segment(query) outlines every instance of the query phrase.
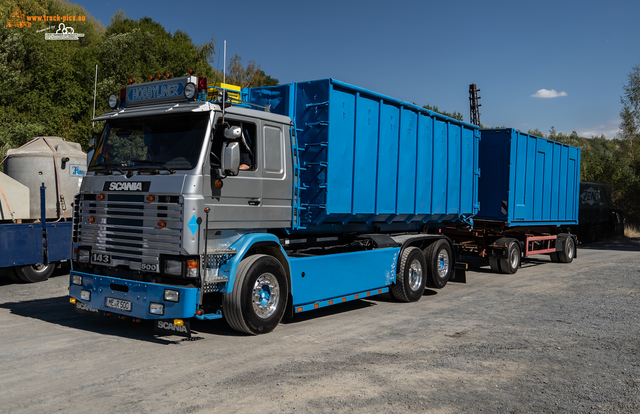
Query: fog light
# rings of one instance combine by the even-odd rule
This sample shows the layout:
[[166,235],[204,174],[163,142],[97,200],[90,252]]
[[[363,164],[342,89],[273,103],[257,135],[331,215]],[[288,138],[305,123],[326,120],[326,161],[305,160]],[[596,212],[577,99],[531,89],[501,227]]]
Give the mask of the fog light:
[[179,326],[184,326],[184,321],[181,319],[174,319],[174,325]]
[[166,260],[165,263],[165,270],[164,268],[165,273],[173,275],[181,275],[182,273],[182,262],[175,260]]
[[111,109],[115,109],[119,106],[120,102],[120,101],[117,95],[113,94],[110,94],[108,98],[108,104]]
[[72,297],[70,299],[70,303],[75,304],[76,304],[76,299]]
[[166,289],[164,291],[164,300],[174,302],[179,302],[180,292],[176,290]]
[[81,286],[82,284],[82,276],[80,275],[74,274],[72,278],[72,282],[74,285],[78,285]]
[[185,98],[189,99],[190,100],[195,98],[196,94],[196,86],[194,83],[190,82],[185,85],[184,94]]
[[78,248],[77,253],[77,261],[81,263],[89,263],[90,259],[90,250],[85,248]]
[[149,312],[150,313],[156,315],[164,315],[164,305],[162,304],[154,303],[150,303]]
[[91,299],[91,292],[86,290],[81,290],[81,300],[88,301],[92,300]]

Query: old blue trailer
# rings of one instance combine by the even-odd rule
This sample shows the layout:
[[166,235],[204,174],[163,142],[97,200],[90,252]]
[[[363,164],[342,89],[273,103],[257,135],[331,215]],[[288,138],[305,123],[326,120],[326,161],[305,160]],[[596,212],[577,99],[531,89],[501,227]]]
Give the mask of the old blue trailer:
[[508,273],[516,273],[522,258],[538,254],[549,254],[554,262],[570,262],[577,256],[577,244],[576,233],[578,222],[578,210],[581,149],[512,129],[482,129],[479,150],[479,163],[481,174],[479,181],[479,198],[480,208],[474,220],[473,228],[448,228],[445,232],[457,241],[459,247],[463,253],[487,257],[493,270]]
[[233,329],[255,335],[273,330],[284,316],[389,292],[396,300],[407,302],[421,299],[426,285],[441,289],[450,279],[463,280],[465,266],[457,262],[453,241],[441,231],[448,226],[469,225],[478,211],[478,146],[481,138],[477,127],[383,95],[331,79],[247,90],[242,104],[206,99],[207,83],[205,78],[187,77],[128,86],[109,100],[114,110],[95,119],[106,122],[74,205],[73,268],[70,277],[70,296],[78,311],[138,320],[153,319],[158,332],[189,334],[189,319],[225,319]]

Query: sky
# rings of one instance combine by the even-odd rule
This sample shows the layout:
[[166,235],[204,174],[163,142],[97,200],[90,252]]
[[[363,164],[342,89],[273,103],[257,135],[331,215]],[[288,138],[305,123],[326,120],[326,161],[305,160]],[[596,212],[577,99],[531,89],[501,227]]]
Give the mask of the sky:
[[147,15],[171,32],[184,30],[197,45],[215,39],[217,54],[212,67],[223,69],[223,43],[227,42],[227,60],[237,53],[245,64],[252,59],[270,76],[279,80],[281,84],[327,78],[333,78],[419,105],[429,104],[447,112],[459,111],[469,121],[469,85],[474,82],[480,90],[480,122],[487,127],[505,126],[525,131],[536,128],[547,134],[551,128],[568,134],[574,131],[585,137],[604,135],[614,139],[619,127],[620,98],[633,66],[640,64],[640,0],[531,1],[405,0],[382,1],[228,0],[194,0],[186,2],[165,1],[79,0],[73,2],[81,5],[106,27],[114,13],[121,9],[133,20]]

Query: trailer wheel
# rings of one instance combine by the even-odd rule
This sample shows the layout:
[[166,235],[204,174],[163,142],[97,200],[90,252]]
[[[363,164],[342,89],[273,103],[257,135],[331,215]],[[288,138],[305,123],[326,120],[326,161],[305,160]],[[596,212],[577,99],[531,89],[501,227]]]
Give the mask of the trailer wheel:
[[557,252],[557,256],[560,263],[571,263],[575,256],[576,248],[575,241],[573,237],[569,236],[566,242],[564,251]]
[[506,259],[500,259],[499,264],[501,271],[506,274],[515,274],[520,266],[521,258],[521,250],[520,245],[518,241],[514,239],[507,239],[509,240],[508,244],[507,257]]
[[426,279],[425,275],[426,269],[425,259],[420,249],[416,247],[409,247],[403,251],[401,256],[395,283],[391,287],[390,293],[396,301],[407,302],[416,302],[421,298],[424,292]]
[[224,295],[223,310],[226,321],[234,330],[254,335],[269,332],[275,329],[280,322],[284,314],[289,293],[285,272],[280,262],[271,256],[259,254],[251,256],[242,260],[239,265],[236,274],[234,287],[232,292]]
[[28,283],[32,283],[41,282],[47,280],[54,270],[57,264],[53,263],[50,263],[46,265],[40,263],[36,264],[23,266],[15,266],[11,269],[18,278],[24,282]]
[[452,253],[449,243],[445,240],[441,239],[433,243],[423,250],[424,255],[427,263],[427,279],[426,283],[428,287],[440,289],[444,287],[451,277],[453,272]]
[[550,257],[552,262],[557,263],[561,262],[560,261],[558,257],[558,252],[553,252],[555,253],[550,253]]
[[500,273],[501,271],[499,265],[499,259],[494,257],[490,257],[489,260],[490,267],[492,271],[496,273]]

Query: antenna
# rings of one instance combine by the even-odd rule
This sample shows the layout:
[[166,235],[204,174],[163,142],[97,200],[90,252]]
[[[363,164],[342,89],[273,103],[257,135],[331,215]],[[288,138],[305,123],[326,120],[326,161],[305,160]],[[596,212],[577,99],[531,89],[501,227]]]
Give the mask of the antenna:
[[225,113],[226,101],[225,103],[226,97],[226,40],[224,41],[223,60],[223,84],[222,105],[223,112],[222,117],[222,121],[224,124]]
[[[96,101],[97,81],[97,76],[98,66],[96,63],[95,73],[94,92],[93,114],[93,117],[91,118],[95,118]],[[95,122],[92,122],[92,130],[94,130],[95,124]]]

